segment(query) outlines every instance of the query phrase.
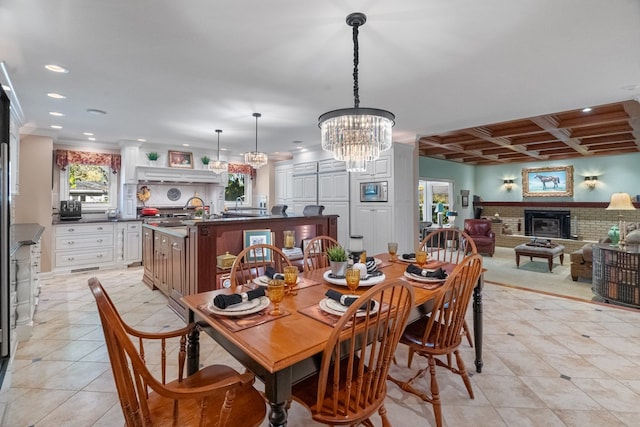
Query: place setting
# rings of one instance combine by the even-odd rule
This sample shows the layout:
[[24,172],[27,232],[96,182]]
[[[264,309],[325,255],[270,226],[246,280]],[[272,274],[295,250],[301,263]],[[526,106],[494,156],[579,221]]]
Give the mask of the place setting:
[[291,294],[296,295],[298,290],[312,286],[319,285],[320,282],[306,278],[301,277],[299,274],[299,270],[297,266],[285,266],[282,273],[277,272],[273,267],[269,266],[266,269],[264,274],[253,279],[253,283],[259,286],[266,287],[272,279],[279,279],[285,281],[287,295]]
[[[245,292],[230,294],[217,294],[212,301],[198,307],[204,312],[218,319],[228,329],[232,331],[238,331],[265,323],[290,314],[290,312],[280,309],[280,305],[285,295],[285,284],[283,279],[272,279],[266,287],[260,287]],[[273,304],[272,310],[267,309]]]
[[440,266],[432,268],[428,268],[427,260],[428,258],[426,251],[418,251],[414,254],[417,265],[409,264],[405,270],[404,277],[412,281],[421,283],[421,287],[428,289],[435,289],[444,283],[448,275],[446,271]]
[[326,270],[323,274],[323,279],[328,283],[340,286],[348,286],[348,283],[346,273],[349,269],[354,269],[358,271],[359,282],[359,286],[364,286],[369,287],[383,282],[387,278],[379,268],[381,265],[376,258],[368,257],[365,264],[360,262],[355,263],[342,274],[342,271],[331,269]]
[[[327,290],[325,297],[316,304],[298,310],[299,312],[328,325],[334,326],[349,308],[358,301],[359,295],[354,293],[362,283],[360,275],[361,271],[357,268],[348,268],[345,273],[345,281],[350,293],[346,294],[332,289]],[[356,318],[360,319],[377,314],[380,310],[380,302],[371,299],[370,304],[363,304],[358,310],[355,315]],[[348,322],[345,326],[349,326],[352,322]]]

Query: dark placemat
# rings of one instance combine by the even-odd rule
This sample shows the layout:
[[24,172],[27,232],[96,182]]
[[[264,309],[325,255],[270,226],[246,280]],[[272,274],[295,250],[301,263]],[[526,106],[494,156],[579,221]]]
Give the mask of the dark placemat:
[[[319,306],[319,304],[315,304],[313,305],[299,309],[298,312],[320,322],[328,325],[334,327],[340,319],[342,317],[323,311]],[[379,311],[379,312],[383,312],[389,309],[389,304],[383,303]],[[351,326],[352,322],[346,322],[345,327]],[[365,317],[358,318],[358,322],[364,321]]]
[[281,309],[282,314],[278,316],[273,316],[268,313],[274,308],[271,305],[260,311],[255,313],[242,316],[226,316],[215,314],[209,310],[207,304],[203,304],[197,307],[210,316],[216,319],[228,329],[233,332],[239,331],[263,324],[292,314],[290,312]]

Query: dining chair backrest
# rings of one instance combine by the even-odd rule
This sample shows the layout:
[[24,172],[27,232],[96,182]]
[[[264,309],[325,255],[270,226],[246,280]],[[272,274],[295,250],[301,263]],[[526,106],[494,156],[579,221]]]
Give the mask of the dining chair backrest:
[[462,339],[462,333],[465,320],[465,316],[473,290],[479,280],[482,269],[482,257],[478,254],[471,254],[463,259],[453,270],[447,278],[434,302],[434,308],[425,328],[421,344],[431,352],[439,354],[446,354],[458,347]]
[[[190,426],[196,425],[243,426],[257,426],[262,422],[266,409],[260,393],[252,387],[253,373],[240,374],[231,368],[221,365],[204,368],[202,375],[197,374],[192,377],[185,376],[186,348],[187,337],[198,326],[195,322],[174,331],[150,332],[140,331],[124,323],[110,297],[96,278],[90,278],[89,287],[95,299],[103,330],[114,379],[125,421],[127,426],[173,425]],[[235,419],[249,408],[253,408],[255,414],[240,422]],[[166,359],[168,354],[175,354],[178,361],[172,363]],[[177,371],[173,378],[170,372],[170,368]],[[153,374],[147,364],[153,364]]]
[[256,244],[247,247],[240,252],[233,263],[230,274],[231,286],[237,286],[249,283],[254,279],[265,274],[267,267],[272,267],[277,273],[282,273],[285,266],[292,265],[289,259],[280,248],[269,244]]
[[336,246],[340,246],[337,240],[329,236],[322,235],[312,238],[309,242],[304,250],[303,259],[304,272],[311,271],[321,268],[325,268],[329,266],[329,261],[326,252],[329,247]]
[[426,235],[419,245],[420,248],[427,251],[430,260],[436,260],[452,264],[458,264],[466,255],[477,253],[477,249],[475,244],[468,234],[461,230],[456,228],[441,228]]
[[[363,294],[346,311],[334,327],[323,352],[320,370],[317,375],[301,384],[294,386],[293,397],[309,408],[313,419],[325,424],[356,425],[367,419],[377,411],[384,416],[386,411],[380,410],[386,397],[386,378],[400,337],[406,325],[409,313],[413,304],[414,294],[412,285],[402,279],[376,285]],[[372,301],[377,301],[380,305],[377,314],[372,314]]]

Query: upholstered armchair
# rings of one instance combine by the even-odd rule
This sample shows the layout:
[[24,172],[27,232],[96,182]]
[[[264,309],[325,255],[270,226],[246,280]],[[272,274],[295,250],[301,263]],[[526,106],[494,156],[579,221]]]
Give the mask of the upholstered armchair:
[[492,224],[490,220],[480,219],[465,219],[464,224],[464,232],[468,234],[473,240],[477,248],[478,253],[483,253],[492,256],[495,252],[495,234],[492,229]]
[[579,277],[588,280],[592,280],[593,260],[593,243],[587,243],[581,248],[575,251],[570,254],[571,268],[571,277],[573,281],[577,281]]

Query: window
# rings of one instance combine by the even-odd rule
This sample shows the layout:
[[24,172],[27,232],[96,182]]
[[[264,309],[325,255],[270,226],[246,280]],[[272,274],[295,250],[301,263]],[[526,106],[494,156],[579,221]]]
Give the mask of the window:
[[447,224],[449,219],[445,213],[450,210],[454,210],[453,183],[449,181],[424,180],[420,180],[418,189],[419,191],[419,215],[420,221],[426,221],[437,222],[437,217],[436,210],[439,203],[444,205],[443,223]]
[[58,148],[55,152],[55,163],[60,169],[60,200],[74,200],[81,201],[83,211],[103,211],[117,207],[117,173],[121,166],[121,158],[119,154],[115,154],[67,150]]
[[228,173],[228,183],[225,189],[225,203],[229,205],[235,205],[237,201],[239,205],[251,205],[252,202],[251,197],[251,182],[250,176],[242,173]]

